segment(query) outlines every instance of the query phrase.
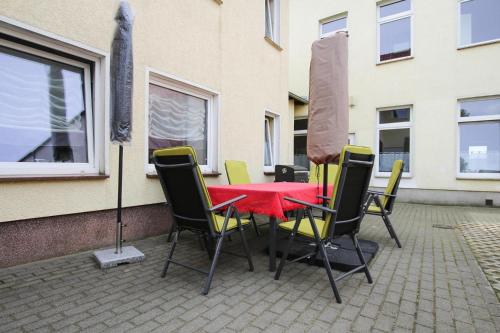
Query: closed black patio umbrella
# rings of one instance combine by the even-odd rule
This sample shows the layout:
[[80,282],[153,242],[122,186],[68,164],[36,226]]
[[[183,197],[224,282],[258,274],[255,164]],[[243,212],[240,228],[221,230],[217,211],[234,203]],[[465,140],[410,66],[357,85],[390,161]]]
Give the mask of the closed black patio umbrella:
[[114,37],[112,45],[111,72],[111,123],[110,134],[112,143],[119,145],[118,195],[117,212],[116,237],[116,244],[115,249],[96,251],[94,254],[100,264],[101,268],[112,267],[122,263],[126,263],[142,261],[145,255],[132,246],[122,247],[123,242],[122,203],[123,154],[123,144],[131,142],[132,124],[132,103],[133,69],[132,35],[133,15],[130,7],[127,1],[121,1],[119,9],[115,19],[118,24]]

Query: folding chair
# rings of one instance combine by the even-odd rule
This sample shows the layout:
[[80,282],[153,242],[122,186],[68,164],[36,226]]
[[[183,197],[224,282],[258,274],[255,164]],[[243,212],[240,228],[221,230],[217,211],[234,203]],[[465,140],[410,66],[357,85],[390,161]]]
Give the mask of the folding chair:
[[[170,262],[181,266],[208,275],[203,290],[203,294],[207,294],[209,290],[221,250],[224,238],[236,232],[240,233],[244,250],[248,263],[250,272],[254,269],[244,232],[243,225],[249,224],[249,220],[241,219],[234,203],[245,198],[244,194],[212,207],[212,204],[199,167],[197,163],[194,149],[190,145],[158,150],[153,153],[154,163],[166,198],[167,204],[171,207],[177,230],[162,273],[162,278],[166,275]],[[181,230],[189,230],[200,235],[204,242],[211,260],[210,271],[205,271],[174,260],[173,255],[178,239],[178,235]],[[215,252],[209,246],[212,240],[216,240]],[[221,210],[227,211],[223,217],[214,213]]]
[[[336,282],[358,271],[364,271],[369,283],[372,283],[372,278],[357,239],[357,235],[365,212],[365,205],[371,203],[365,201],[374,162],[374,156],[369,147],[351,146],[344,146],[339,162],[340,170],[335,181],[333,196],[328,207],[309,203],[296,199],[285,197],[286,200],[304,205],[305,209],[298,212],[296,220],[279,224],[280,228],[290,233],[288,241],[274,278],[278,280],[286,263],[289,251],[294,239],[298,235],[309,240],[313,240],[316,246],[315,251],[290,261],[294,262],[307,258],[314,258],[319,252],[323,260],[328,277],[337,302],[341,304],[341,298],[337,289]],[[353,243],[360,261],[361,265],[334,278],[327,254],[327,248],[331,247],[334,239],[343,235],[349,235]],[[326,212],[326,219],[314,218],[312,208]]]
[[395,241],[398,247],[402,247],[397,235],[390,221],[389,216],[392,212],[396,198],[397,192],[404,168],[404,163],[402,159],[394,161],[388,184],[384,192],[368,191],[369,200],[374,203],[367,205],[367,214],[381,216],[384,223],[390,235]]
[[[247,169],[247,165],[244,161],[230,160],[225,160],[225,168],[229,184],[233,185],[244,184],[250,184],[251,182],[249,174]],[[251,211],[248,217],[252,222],[256,235],[261,236],[259,231],[258,226],[252,212]]]

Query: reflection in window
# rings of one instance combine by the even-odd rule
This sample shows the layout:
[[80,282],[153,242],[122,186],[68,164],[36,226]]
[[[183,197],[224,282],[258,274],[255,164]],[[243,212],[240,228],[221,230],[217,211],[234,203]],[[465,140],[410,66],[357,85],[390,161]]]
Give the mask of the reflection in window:
[[459,133],[459,173],[464,174],[500,174],[500,98],[489,98],[485,99],[465,100],[460,102]]
[[164,148],[186,145],[192,146],[196,152],[199,165],[207,165],[208,161],[207,146],[208,146],[207,133],[207,121],[208,115],[207,100],[154,84],[149,84],[149,153],[150,163],[152,163],[152,154],[154,150]]
[[394,161],[400,159],[404,161],[404,172],[410,172],[411,138],[411,108],[408,107],[404,108],[397,108],[379,111],[378,124],[378,135],[379,139],[378,154],[379,159],[378,168],[378,172],[391,172]]
[[400,1],[399,1],[380,6],[380,15],[379,13],[380,18],[382,18],[402,13],[411,10],[411,1],[409,0],[402,0]]
[[460,43],[462,46],[498,39],[500,39],[500,1],[496,0],[468,0],[460,2]]
[[323,37],[334,32],[347,29],[347,17],[340,17],[342,18],[337,18],[333,20],[326,22],[321,23],[321,28],[320,37]]
[[378,16],[379,33],[378,37],[379,51],[378,60],[383,61],[411,56],[412,52],[411,39],[411,24],[412,17],[410,0],[406,0],[384,5],[379,5],[379,18]]
[[79,67],[51,60],[20,51],[0,46],[0,162],[79,163],[89,163],[86,117],[91,117],[91,112],[86,113],[85,98],[84,69]]
[[403,109],[398,109],[383,111],[379,112],[379,116],[380,118],[379,120],[380,124],[394,123],[399,122],[405,122],[410,121],[410,109],[408,108],[401,108]]
[[264,128],[265,143],[264,148],[264,166],[273,166],[274,164],[274,158],[273,154],[274,150],[273,148],[274,146],[274,121],[273,117],[267,116],[265,117]]
[[309,169],[310,163],[307,157],[307,135],[294,135],[294,165],[299,165]]
[[280,13],[279,0],[265,0],[265,36],[269,38],[278,44],[279,44],[280,35],[279,22]]

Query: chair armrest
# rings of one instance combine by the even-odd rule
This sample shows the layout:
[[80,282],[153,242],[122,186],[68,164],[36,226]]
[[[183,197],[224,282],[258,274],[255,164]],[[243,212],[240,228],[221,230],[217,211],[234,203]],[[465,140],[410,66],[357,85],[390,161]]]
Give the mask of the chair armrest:
[[319,199],[322,199],[327,201],[331,201],[331,197],[324,196],[320,195],[315,196]]
[[284,197],[285,200],[297,203],[308,207],[313,208],[320,209],[320,210],[334,214],[336,214],[336,211],[331,209],[330,208],[315,204],[312,204],[307,202],[292,198],[288,197]]
[[234,198],[226,201],[210,208],[209,211],[211,212],[219,210],[225,207],[243,199],[247,197],[247,195],[241,195],[239,196]]
[[368,190],[367,193],[373,195],[380,195],[388,197],[396,197],[396,195],[388,194],[384,193],[384,192]]

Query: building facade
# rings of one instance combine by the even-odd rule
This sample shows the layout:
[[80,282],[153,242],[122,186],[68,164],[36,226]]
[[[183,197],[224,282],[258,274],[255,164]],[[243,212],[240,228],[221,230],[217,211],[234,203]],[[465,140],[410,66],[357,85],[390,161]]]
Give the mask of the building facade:
[[[116,26],[115,17],[120,1],[4,0],[0,6],[0,151],[0,267],[107,245],[113,244],[117,187],[118,147],[109,141],[109,100],[111,44]],[[132,143],[124,148],[124,210],[125,237],[131,239],[159,234],[168,230],[171,219],[162,204],[165,200],[149,158],[154,149],[187,143],[195,147],[208,184],[227,184],[223,164],[226,159],[246,160],[253,182],[270,180],[266,173],[273,169],[273,164],[292,161],[293,151],[290,142],[294,117],[287,106],[288,78],[288,0],[243,1],[201,0],[191,1],[129,0],[134,15],[133,38],[134,67]]]
[[491,0],[454,0],[433,2],[411,0],[381,1],[316,0],[312,6],[311,1],[290,0],[290,93],[289,108],[295,112],[295,163],[304,163],[310,52],[311,42],[340,30],[347,30],[349,34],[349,64],[350,142],[373,147],[377,157],[371,186],[384,188],[394,159],[404,159],[405,166],[400,193],[401,200],[425,203],[489,205],[500,206],[500,24],[498,19],[500,2]]

